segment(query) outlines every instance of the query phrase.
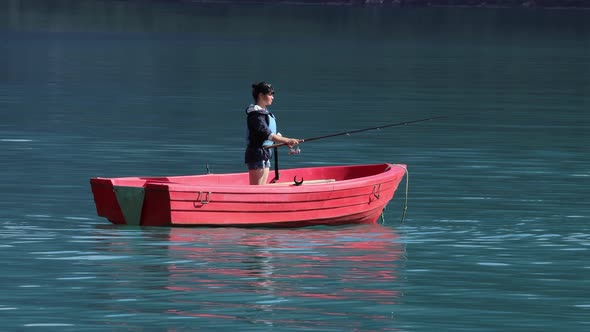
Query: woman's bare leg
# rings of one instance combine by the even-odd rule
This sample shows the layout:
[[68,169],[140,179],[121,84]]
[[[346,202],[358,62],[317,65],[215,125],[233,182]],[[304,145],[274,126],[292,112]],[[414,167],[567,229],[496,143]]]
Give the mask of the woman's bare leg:
[[269,172],[269,168],[264,168],[262,169],[257,169],[249,170],[249,179],[250,185],[261,185],[266,184]]
[[264,185],[265,183],[266,185],[269,173],[269,168],[264,168],[263,171],[263,176],[262,180],[260,184]]

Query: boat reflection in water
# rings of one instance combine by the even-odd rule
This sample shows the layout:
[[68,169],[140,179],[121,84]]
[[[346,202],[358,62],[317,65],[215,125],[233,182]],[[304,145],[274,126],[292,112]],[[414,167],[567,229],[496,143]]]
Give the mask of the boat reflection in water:
[[393,308],[400,299],[397,271],[403,255],[403,249],[397,234],[391,228],[377,224],[348,227],[293,229],[289,230],[225,228],[170,228],[168,272],[169,276],[167,289],[175,294],[169,299],[178,307],[169,309],[168,313],[191,317],[200,317],[211,323],[210,319],[223,320],[243,320],[250,323],[295,328],[350,328],[379,330],[381,323],[391,324]]

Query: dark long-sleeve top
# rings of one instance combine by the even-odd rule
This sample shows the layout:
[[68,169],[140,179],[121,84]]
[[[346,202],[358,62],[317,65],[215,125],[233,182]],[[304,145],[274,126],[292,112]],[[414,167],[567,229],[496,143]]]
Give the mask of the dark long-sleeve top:
[[250,106],[247,110],[247,127],[248,131],[247,138],[248,142],[245,153],[245,163],[257,162],[259,161],[268,160],[271,156],[270,150],[262,148],[264,141],[268,140],[271,134],[273,133],[269,126],[267,117],[272,116],[268,110],[257,107]]

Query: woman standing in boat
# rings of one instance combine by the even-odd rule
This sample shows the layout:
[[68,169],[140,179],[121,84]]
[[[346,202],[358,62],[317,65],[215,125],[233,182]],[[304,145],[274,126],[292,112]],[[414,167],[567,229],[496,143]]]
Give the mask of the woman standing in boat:
[[267,110],[274,100],[274,90],[271,85],[265,82],[261,82],[252,84],[252,96],[254,100],[254,104],[249,105],[246,110],[247,116],[247,145],[245,153],[245,162],[249,171],[249,181],[251,185],[261,185],[266,184],[268,177],[270,166],[270,160],[272,153],[272,149],[265,149],[264,146],[268,146],[276,143],[281,144],[285,144],[291,147],[300,143],[300,140],[281,136],[277,131],[276,121],[274,115]]

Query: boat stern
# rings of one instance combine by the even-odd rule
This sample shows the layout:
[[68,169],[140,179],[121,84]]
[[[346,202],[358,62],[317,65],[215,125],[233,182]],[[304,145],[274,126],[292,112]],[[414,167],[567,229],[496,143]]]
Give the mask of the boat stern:
[[114,190],[114,186],[112,180],[107,178],[92,178],[90,181],[92,191],[95,203],[97,214],[99,216],[107,218],[112,224],[126,224],[122,211],[120,207]]
[[[103,178],[92,178],[90,181],[98,216],[106,217],[112,224],[118,224],[136,226],[165,226],[170,225],[170,204],[169,193],[166,186],[157,184],[153,185],[146,181],[124,179],[126,180]],[[156,190],[146,190],[146,186],[147,188]]]

